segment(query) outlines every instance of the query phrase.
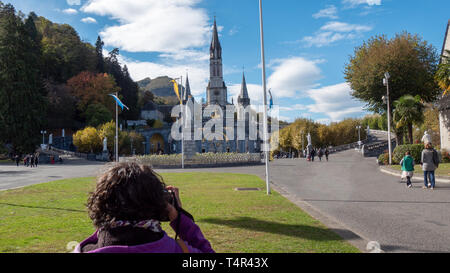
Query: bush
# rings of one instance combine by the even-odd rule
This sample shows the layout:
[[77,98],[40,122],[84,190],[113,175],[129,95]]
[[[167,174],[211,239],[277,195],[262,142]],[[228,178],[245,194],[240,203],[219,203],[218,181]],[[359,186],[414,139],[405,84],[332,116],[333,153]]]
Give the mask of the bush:
[[400,145],[395,148],[393,154],[393,158],[392,160],[394,164],[399,164],[405,155],[405,154],[408,150],[413,158],[416,164],[419,164],[421,160],[421,156],[422,152],[424,149],[424,145],[422,144],[412,144],[414,145],[408,144],[410,145]]
[[388,165],[389,161],[389,155],[388,153],[384,153],[380,155],[378,159],[378,163],[381,165]]
[[440,152],[441,156],[441,162],[444,163],[450,163],[450,154],[449,152],[445,150],[441,150]]

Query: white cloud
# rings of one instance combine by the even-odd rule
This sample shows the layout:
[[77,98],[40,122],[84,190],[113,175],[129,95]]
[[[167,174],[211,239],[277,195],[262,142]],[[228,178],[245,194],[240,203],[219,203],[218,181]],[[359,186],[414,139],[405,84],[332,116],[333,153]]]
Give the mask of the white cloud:
[[285,112],[294,111],[303,111],[308,109],[308,107],[307,105],[299,104],[294,104],[296,105],[286,106],[281,106],[279,107],[280,111],[287,111]]
[[339,121],[345,118],[357,116],[363,114],[364,112],[362,103],[353,99],[351,95],[352,91],[348,83],[342,83],[336,85],[328,86],[317,89],[312,89],[307,92],[310,98],[314,100],[315,104],[308,106],[309,111],[313,113],[320,113],[325,115],[329,117],[331,121]]
[[180,59],[183,52],[190,54],[197,48],[206,46],[210,38],[210,31],[211,29],[207,12],[203,9],[196,7],[200,0],[130,0],[126,1],[118,0],[91,0],[82,7],[82,11],[108,17],[118,22],[118,24],[113,26],[107,26],[100,34],[106,46],[117,47],[123,50],[131,52],[156,52],[169,54],[165,56],[175,56]]
[[81,0],[67,0],[67,2],[66,0],[67,4],[72,6],[73,5],[81,5]]
[[332,21],[334,22],[329,22],[323,26],[322,26],[320,30],[324,31],[345,32],[366,32],[372,30],[373,28],[369,26],[353,24],[343,23],[345,22]]
[[72,8],[67,8],[69,9],[64,9],[62,12],[66,14],[73,15],[78,13],[78,12],[77,10]]
[[82,19],[81,18],[81,22],[89,24],[93,24],[97,23],[96,19],[95,19],[91,17],[87,17]]
[[322,78],[321,71],[317,64],[322,61],[313,61],[305,59],[301,57],[291,57],[293,58],[275,60],[270,66],[273,70],[273,72],[268,79],[268,88],[272,89],[272,93],[275,98],[279,98],[298,97],[302,95],[302,92],[318,86],[317,81]]
[[371,6],[377,5],[381,5],[382,0],[343,0],[343,4],[346,4],[350,6],[351,7],[353,7],[364,4]]
[[336,6],[332,5],[331,6],[327,6],[327,8],[320,10],[318,13],[314,14],[313,13],[313,18],[317,19],[322,18],[338,19],[337,12],[338,12]]
[[367,32],[372,30],[373,28],[370,26],[354,24],[350,24],[343,22],[333,21],[327,23],[323,26],[320,29],[314,36],[308,36],[304,37],[302,41],[309,47],[313,46],[320,47],[327,46],[341,40],[350,40],[360,36],[363,32]]

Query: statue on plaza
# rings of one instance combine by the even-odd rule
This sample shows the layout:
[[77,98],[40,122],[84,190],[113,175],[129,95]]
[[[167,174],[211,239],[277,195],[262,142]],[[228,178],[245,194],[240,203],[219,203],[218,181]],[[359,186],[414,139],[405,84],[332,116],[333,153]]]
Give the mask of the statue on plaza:
[[105,137],[103,141],[103,152],[107,151],[107,137]]
[[432,140],[431,135],[429,135],[428,131],[425,131],[424,136],[423,136],[421,141],[426,145],[426,144],[431,143],[432,143]]
[[311,134],[309,133],[308,132],[307,139],[308,143],[307,148],[307,158],[310,159],[311,155],[313,149],[312,142]]

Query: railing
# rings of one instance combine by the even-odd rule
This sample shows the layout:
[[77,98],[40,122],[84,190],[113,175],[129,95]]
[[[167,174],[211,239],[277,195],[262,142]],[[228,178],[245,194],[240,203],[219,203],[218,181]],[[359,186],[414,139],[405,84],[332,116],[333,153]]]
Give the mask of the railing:
[[85,159],[88,159],[89,155],[84,153],[74,152],[60,149],[52,147],[50,147],[49,151],[54,151],[61,154],[68,155]]
[[348,144],[338,146],[330,148],[329,151],[333,153],[334,152],[338,152],[353,149],[361,147],[367,143],[368,143],[369,140],[367,139],[362,141],[361,140],[361,145],[359,145],[359,142],[356,142]]

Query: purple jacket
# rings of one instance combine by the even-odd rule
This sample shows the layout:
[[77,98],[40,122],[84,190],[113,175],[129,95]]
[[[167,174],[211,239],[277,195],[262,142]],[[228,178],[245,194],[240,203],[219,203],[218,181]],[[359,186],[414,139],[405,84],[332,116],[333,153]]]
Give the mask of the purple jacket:
[[[87,253],[183,253],[183,251],[177,242],[164,232],[163,238],[157,241],[146,244],[134,246],[111,246],[100,248]],[[189,250],[189,253],[215,253],[207,239],[205,239],[200,229],[191,219],[181,213],[179,236],[185,243]],[[86,239],[75,248],[74,253],[81,253],[81,249],[86,245],[90,243],[95,243],[99,240],[97,236],[98,232],[97,230],[93,235]],[[170,223],[171,227],[175,230],[175,223]]]

